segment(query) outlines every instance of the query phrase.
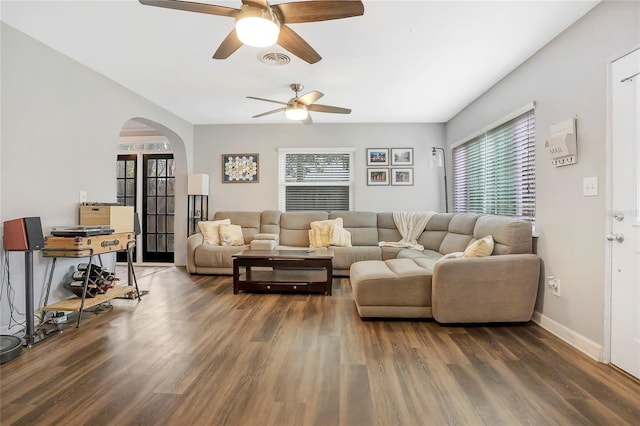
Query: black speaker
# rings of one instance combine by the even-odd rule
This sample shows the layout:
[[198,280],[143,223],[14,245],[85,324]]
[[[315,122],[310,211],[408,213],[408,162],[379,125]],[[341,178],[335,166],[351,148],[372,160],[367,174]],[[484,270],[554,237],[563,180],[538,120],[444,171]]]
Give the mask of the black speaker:
[[3,247],[5,251],[21,251],[40,250],[44,248],[44,239],[40,217],[27,217],[6,221],[4,223]]

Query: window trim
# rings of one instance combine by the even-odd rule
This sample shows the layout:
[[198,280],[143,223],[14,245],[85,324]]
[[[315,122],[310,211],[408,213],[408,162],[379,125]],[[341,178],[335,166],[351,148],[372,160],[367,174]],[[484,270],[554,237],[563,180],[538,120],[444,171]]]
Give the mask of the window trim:
[[[355,206],[355,147],[317,147],[315,148],[310,147],[306,148],[278,148],[278,209],[281,211],[286,211],[286,186],[329,186],[333,185],[338,186],[349,186],[349,210],[353,210]],[[284,166],[286,159],[286,154],[306,154],[308,153],[328,154],[335,153],[343,154],[345,153],[349,154],[349,181],[337,183],[329,182],[304,182],[306,183],[293,182],[287,183],[284,179]]]

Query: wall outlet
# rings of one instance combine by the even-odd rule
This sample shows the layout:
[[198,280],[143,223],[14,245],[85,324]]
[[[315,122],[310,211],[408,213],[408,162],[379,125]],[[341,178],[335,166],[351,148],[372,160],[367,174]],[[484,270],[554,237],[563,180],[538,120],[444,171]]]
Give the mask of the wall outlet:
[[560,285],[560,280],[556,278],[553,276],[548,276],[548,287],[552,289],[552,294],[555,296],[559,297],[561,296]]
[[583,195],[586,196],[597,196],[598,194],[598,178],[599,177],[596,176],[592,177],[587,177],[583,179]]
[[80,203],[84,203],[87,202],[87,191],[81,190],[79,193],[79,201]]

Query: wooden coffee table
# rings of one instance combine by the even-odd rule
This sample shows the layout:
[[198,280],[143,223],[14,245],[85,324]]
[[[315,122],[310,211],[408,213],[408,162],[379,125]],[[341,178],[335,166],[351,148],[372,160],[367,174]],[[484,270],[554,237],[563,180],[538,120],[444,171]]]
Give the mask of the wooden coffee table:
[[[246,291],[267,292],[324,293],[328,295],[332,295],[332,261],[334,254],[332,250],[245,250],[233,256],[233,290],[235,295],[241,290]],[[253,267],[265,268],[265,270],[252,270]],[[240,272],[240,268],[244,268],[244,273]]]

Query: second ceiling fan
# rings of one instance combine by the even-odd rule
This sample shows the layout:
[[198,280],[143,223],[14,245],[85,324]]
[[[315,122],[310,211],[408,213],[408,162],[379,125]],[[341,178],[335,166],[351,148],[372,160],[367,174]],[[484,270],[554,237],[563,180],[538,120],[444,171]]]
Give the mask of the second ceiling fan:
[[308,111],[328,113],[351,114],[351,109],[326,105],[315,104],[324,94],[318,91],[312,91],[301,96],[298,96],[298,92],[304,87],[298,83],[294,83],[289,85],[296,95],[287,102],[262,98],[259,97],[247,96],[247,98],[252,99],[286,105],[283,107],[253,116],[252,118],[257,118],[280,112],[285,112],[285,115],[288,119],[301,121],[305,124],[312,124],[312,120]]
[[259,47],[271,46],[276,43],[288,51],[311,64],[318,62],[322,58],[306,41],[290,28],[287,24],[325,21],[363,15],[364,11],[363,3],[358,0],[320,0],[286,3],[271,5],[265,0],[242,0],[241,9],[193,2],[174,0],[138,0],[141,4],[146,5],[181,10],[235,18],[236,22],[235,28],[227,36],[213,56],[214,59],[226,59],[244,44]]

